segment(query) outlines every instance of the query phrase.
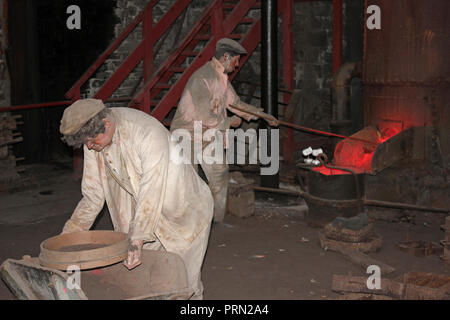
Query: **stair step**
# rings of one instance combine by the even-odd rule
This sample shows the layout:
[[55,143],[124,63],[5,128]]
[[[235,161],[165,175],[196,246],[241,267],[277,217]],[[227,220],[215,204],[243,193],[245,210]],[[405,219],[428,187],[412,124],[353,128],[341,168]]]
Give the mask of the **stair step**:
[[253,8],[261,8],[262,7],[262,3],[259,1],[255,3],[252,7]]
[[247,24],[252,24],[255,20],[256,19],[250,18],[243,18],[240,22],[240,23]]
[[189,56],[196,56],[201,53],[198,51],[184,51],[183,50],[182,55]]
[[187,68],[181,67],[171,67],[170,66],[169,71],[176,73],[180,73],[184,72]]
[[242,38],[242,34],[230,34],[229,37],[231,39],[240,39]]
[[234,9],[236,7],[237,3],[223,3],[222,7],[224,8],[222,9]]
[[[223,3],[222,5],[223,9],[234,9],[238,3],[239,2],[235,2],[231,3],[229,2],[227,3]],[[261,8],[262,6],[261,2],[259,1],[255,3],[251,8],[255,9],[256,8]]]
[[163,121],[162,119],[162,124],[167,127],[170,127],[172,122],[171,120],[165,119]]
[[209,35],[198,35],[194,38],[197,40],[210,40],[211,38],[211,36]]
[[167,83],[157,83],[154,87],[154,88],[161,89],[169,89],[173,86]]

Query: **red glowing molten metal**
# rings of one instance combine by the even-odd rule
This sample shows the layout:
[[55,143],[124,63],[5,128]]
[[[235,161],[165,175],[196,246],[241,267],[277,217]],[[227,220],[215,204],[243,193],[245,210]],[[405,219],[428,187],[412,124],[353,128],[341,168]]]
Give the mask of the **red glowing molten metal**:
[[[372,171],[372,159],[377,146],[383,143],[401,131],[393,128],[386,128],[380,133],[376,127],[371,126],[365,128],[350,137],[373,142],[371,143],[366,143],[359,140],[349,139],[343,140],[337,144],[334,154],[334,159],[331,165],[332,166],[342,167],[351,169],[356,173],[368,173]],[[342,170],[326,168],[324,165],[316,168],[313,170],[326,175],[333,175],[350,174],[349,172]]]

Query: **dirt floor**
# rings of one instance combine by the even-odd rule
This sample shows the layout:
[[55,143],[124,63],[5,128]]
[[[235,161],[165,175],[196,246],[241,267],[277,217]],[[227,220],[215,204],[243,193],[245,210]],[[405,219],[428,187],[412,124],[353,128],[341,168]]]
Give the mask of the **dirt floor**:
[[[339,253],[323,250],[319,244],[318,229],[309,227],[304,220],[305,210],[303,201],[292,196],[283,196],[266,193],[256,193],[255,216],[243,219],[227,215],[223,224],[213,224],[202,273],[205,290],[204,299],[296,300],[311,299],[318,300],[335,299],[341,296],[331,290],[332,275],[368,276],[363,268],[352,263]],[[78,182],[71,180],[70,163],[27,166],[27,188],[0,193],[0,263],[8,258],[19,259],[24,255],[38,257],[40,242],[59,233],[81,196]],[[383,237],[383,244],[380,251],[369,255],[393,267],[397,271],[385,277],[395,278],[407,272],[414,271],[430,272],[450,275],[444,263],[438,256],[416,257],[397,248],[396,243],[405,240],[422,240],[438,242],[444,238],[444,233],[440,226],[444,223],[445,215],[419,212],[389,212],[385,210],[379,216],[384,219],[375,221],[375,231]],[[105,209],[95,224],[95,229],[112,229],[112,224]],[[0,300],[16,299],[4,284],[0,281]]]

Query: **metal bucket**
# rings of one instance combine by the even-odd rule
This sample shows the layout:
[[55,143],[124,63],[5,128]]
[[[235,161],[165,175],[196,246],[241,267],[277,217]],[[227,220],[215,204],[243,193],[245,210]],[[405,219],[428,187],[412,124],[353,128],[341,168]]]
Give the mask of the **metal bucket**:
[[308,207],[308,213],[305,219],[310,226],[317,227],[323,227],[332,221],[337,217],[352,217],[357,215],[362,212],[363,208],[362,196],[364,192],[364,180],[365,174],[340,174],[326,175],[310,169],[299,168],[297,172],[301,187],[303,191],[303,195]]

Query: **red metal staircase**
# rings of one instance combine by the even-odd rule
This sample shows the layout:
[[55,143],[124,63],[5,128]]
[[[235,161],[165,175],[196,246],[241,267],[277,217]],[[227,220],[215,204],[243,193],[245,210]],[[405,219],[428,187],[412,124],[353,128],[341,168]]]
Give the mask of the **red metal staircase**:
[[[151,0],[146,7],[83,75],[66,94],[66,97],[74,101],[80,99],[82,86],[93,76],[95,72],[133,31],[138,25],[142,23],[143,40],[129,55],[93,97],[104,101],[109,99],[120,85],[142,60],[143,62],[143,84],[138,92],[132,97],[123,97],[122,100],[129,101],[128,106],[139,109],[150,114],[162,122],[172,109],[176,107],[186,83],[191,75],[214,55],[216,42],[221,38],[228,37],[240,42],[247,50],[249,54],[241,57],[239,69],[241,68],[259,44],[261,37],[261,20],[254,10],[258,10],[261,6],[261,1],[253,0],[216,0],[206,9],[187,35],[173,50],[157,70],[154,70],[154,48],[159,39],[164,35],[175,22],[177,18],[189,5],[194,0],[177,0],[162,18],[154,26],[152,22],[152,10],[158,0]],[[290,27],[292,20],[292,0],[279,0],[278,8],[279,14],[283,14],[283,62],[283,69],[284,87],[293,90],[292,43],[292,33]],[[287,94],[284,100],[288,101],[291,95]],[[230,80],[235,76],[237,71],[230,76]]]

